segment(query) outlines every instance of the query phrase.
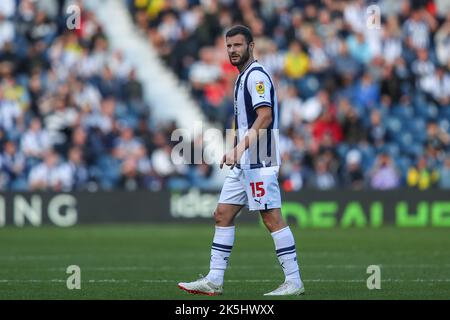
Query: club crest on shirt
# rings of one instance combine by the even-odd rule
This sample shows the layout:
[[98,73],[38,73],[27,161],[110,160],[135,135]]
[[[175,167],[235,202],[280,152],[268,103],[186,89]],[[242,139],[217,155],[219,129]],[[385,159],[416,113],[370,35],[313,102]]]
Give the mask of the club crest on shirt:
[[263,95],[264,95],[265,89],[264,83],[263,81],[259,81],[257,82],[256,83],[256,90],[258,94]]

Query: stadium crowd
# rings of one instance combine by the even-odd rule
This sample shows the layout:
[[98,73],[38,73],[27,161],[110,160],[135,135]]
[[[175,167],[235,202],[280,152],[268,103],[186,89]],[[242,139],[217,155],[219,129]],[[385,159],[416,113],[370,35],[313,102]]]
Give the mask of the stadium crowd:
[[401,187],[424,189],[450,187],[450,2],[442,0],[381,0],[377,2],[381,17],[376,16],[377,8],[366,11],[373,1],[355,0],[286,0],[278,1],[184,0],[170,1],[148,0],[129,0],[129,7],[136,25],[154,45],[162,59],[183,80],[190,84],[193,94],[210,120],[231,127],[233,116],[232,88],[238,71],[228,62],[223,36],[224,32],[234,24],[243,24],[250,27],[254,34],[256,44],[255,55],[274,77],[280,103],[282,157],[283,161],[280,177],[284,191],[294,191],[307,187],[321,189],[341,188],[386,190]]
[[[450,8],[445,0],[380,1],[382,17],[380,30],[367,28],[366,2],[362,1],[304,1],[158,0],[128,0],[128,6],[137,28],[147,36],[169,67],[191,86],[193,94],[210,120],[231,127],[233,109],[232,92],[237,70],[229,64],[223,40],[223,31],[237,22],[251,27],[256,39],[256,56],[274,77],[280,102],[281,143],[283,164],[280,177],[283,189],[291,192],[307,187],[321,189],[344,187],[355,189],[371,188],[382,190],[406,186],[421,189],[450,187]],[[89,190],[186,188],[190,186],[208,189],[213,168],[206,164],[177,166],[169,159],[173,144],[169,139],[177,123],[156,124],[144,100],[142,84],[137,80],[135,70],[120,52],[110,50],[107,38],[92,12],[82,10],[81,29],[67,30],[63,0],[1,0],[0,5],[0,190]]]
[[[136,78],[135,70],[119,51],[111,51],[107,39],[93,12],[82,9],[80,28],[69,30],[66,24],[68,16],[65,12],[65,1],[1,0],[0,5],[0,190],[51,190],[55,191],[113,189],[135,190],[139,188],[157,190],[163,189],[172,177],[179,175],[167,156],[167,149],[171,147],[168,138],[175,127],[173,123],[165,124],[155,124],[143,99],[142,85]],[[76,3],[82,8],[82,2]]]

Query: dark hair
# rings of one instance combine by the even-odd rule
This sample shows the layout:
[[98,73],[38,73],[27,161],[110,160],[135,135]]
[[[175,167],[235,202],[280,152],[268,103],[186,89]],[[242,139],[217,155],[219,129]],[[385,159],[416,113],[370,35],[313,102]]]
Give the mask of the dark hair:
[[252,42],[253,42],[253,36],[250,29],[248,27],[241,25],[237,25],[232,27],[226,32],[225,37],[232,37],[236,35],[240,34],[244,36],[248,44]]

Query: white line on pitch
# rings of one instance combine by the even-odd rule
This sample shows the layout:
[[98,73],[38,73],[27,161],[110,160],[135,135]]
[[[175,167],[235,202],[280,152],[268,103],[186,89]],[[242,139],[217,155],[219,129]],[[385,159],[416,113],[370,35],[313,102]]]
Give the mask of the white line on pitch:
[[[180,280],[152,279],[137,280],[119,279],[91,279],[89,280],[85,280],[89,283],[128,283],[133,282],[156,283],[176,283]],[[46,283],[50,282],[57,283],[62,283],[67,281],[63,279],[51,279],[47,280],[37,279],[0,279],[0,283]],[[382,279],[381,282],[407,282],[430,283],[450,282],[450,279]],[[366,282],[365,279],[306,279],[304,281],[305,283],[312,282],[332,282],[355,283]],[[279,280],[259,279],[249,279],[245,280],[225,280],[225,282],[232,283],[243,283],[241,282],[250,283],[279,282]]]
[[[156,267],[146,266],[140,267],[132,266],[110,267],[84,267],[83,270],[98,271],[155,271],[178,270],[194,270],[204,267],[199,265],[197,266],[170,266]],[[366,269],[368,265],[360,264],[347,264],[343,265],[335,264],[329,264],[325,265],[318,264],[314,265],[300,265],[301,268],[337,269]],[[422,268],[446,268],[450,267],[450,264],[377,264],[383,268],[415,268],[413,269]],[[246,270],[259,269],[274,268],[278,269],[280,266],[275,264],[271,266],[240,266],[238,265],[229,267],[229,270]],[[65,271],[65,268],[58,267],[60,268],[44,268],[48,271]]]
[[[0,261],[17,260],[49,260],[72,259],[76,257],[103,259],[103,255],[100,256],[96,254],[64,254],[32,255],[28,255],[0,255]],[[351,250],[349,251],[328,251],[312,252],[308,251],[304,252],[300,251],[298,252],[300,256],[314,256],[318,257],[341,256],[344,254],[349,255],[356,253],[361,254],[360,251]],[[125,257],[136,258],[148,258],[150,255],[140,254],[131,254],[124,254],[113,256],[116,259],[121,259]],[[408,251],[393,251],[389,253],[391,256],[408,255],[415,256],[416,252],[412,250]],[[449,254],[449,250],[442,251],[441,249],[427,252],[428,255],[437,256],[435,255],[443,256]],[[185,257],[198,257],[199,252],[181,252],[177,255]],[[259,256],[261,255],[266,256],[268,252],[262,251],[260,252],[255,252],[252,254]],[[171,254],[158,254],[159,257],[171,256]],[[247,255],[246,253],[240,252],[236,252],[235,255]]]

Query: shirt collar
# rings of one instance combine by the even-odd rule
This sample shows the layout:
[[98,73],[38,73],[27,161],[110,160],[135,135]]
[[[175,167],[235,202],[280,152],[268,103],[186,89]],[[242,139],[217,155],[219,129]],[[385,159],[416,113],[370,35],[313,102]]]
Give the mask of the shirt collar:
[[239,75],[241,75],[247,71],[250,66],[255,62],[257,62],[257,60],[255,59],[250,63],[248,64],[242,72],[241,71]]

